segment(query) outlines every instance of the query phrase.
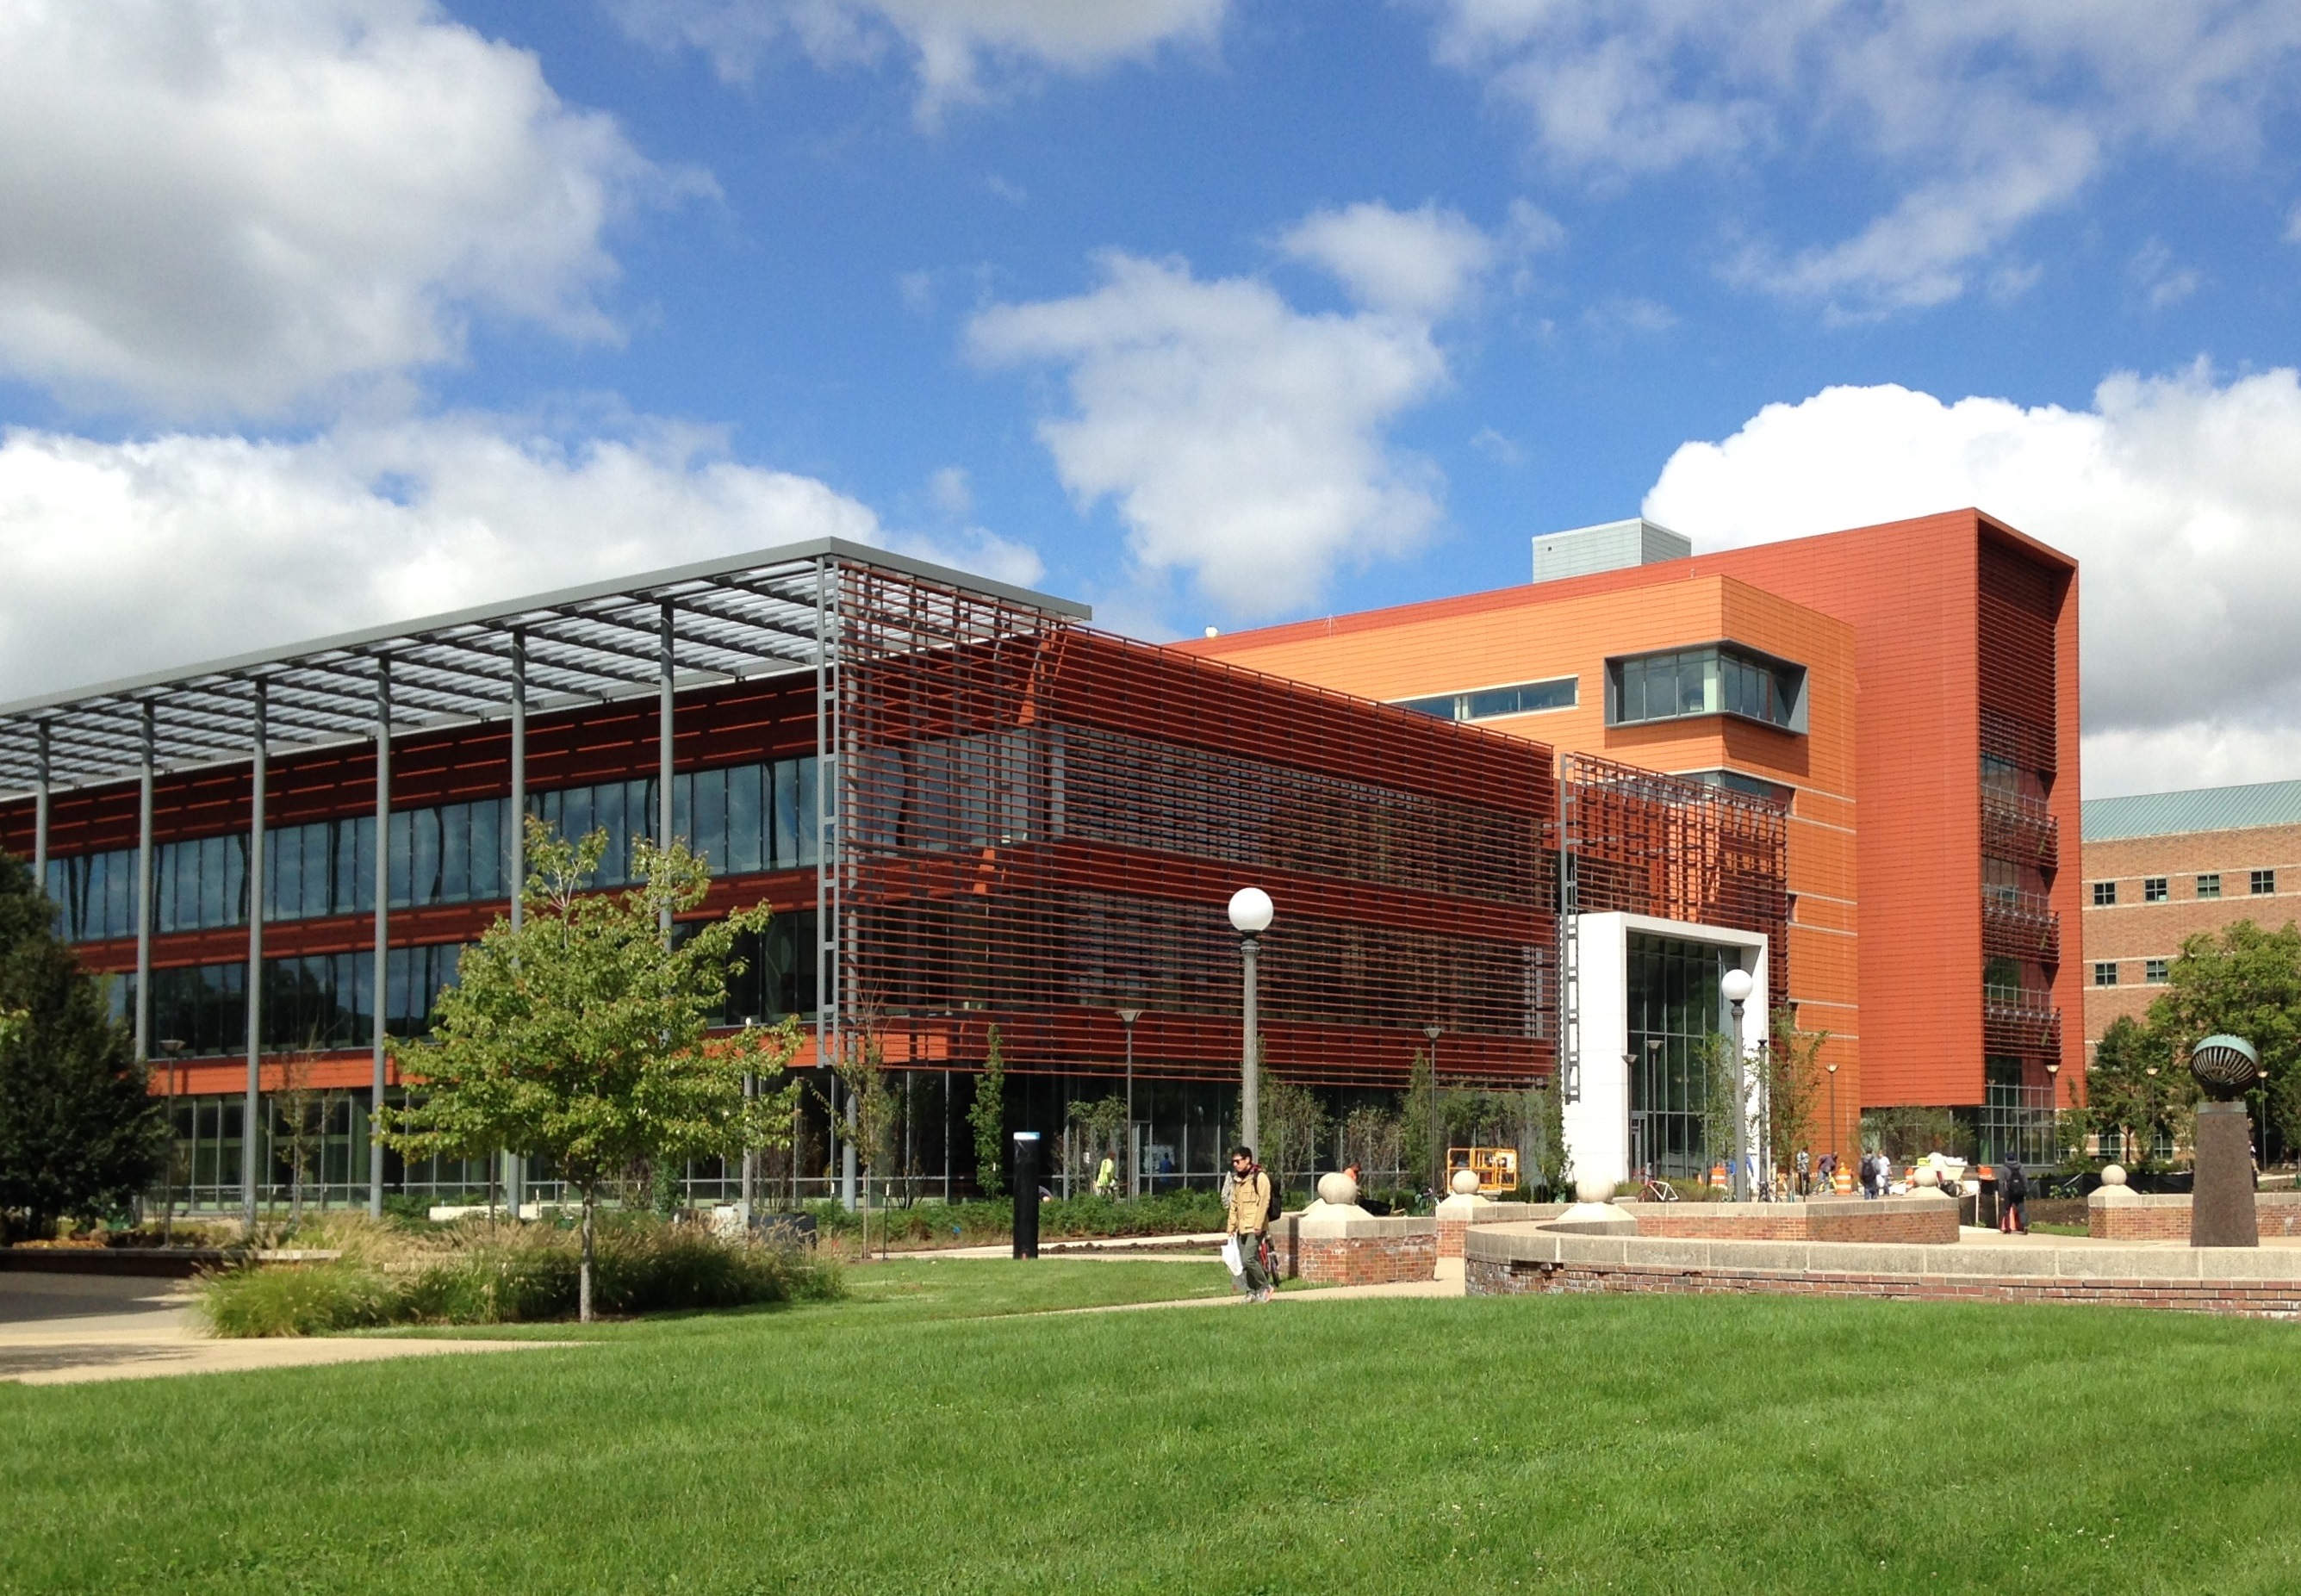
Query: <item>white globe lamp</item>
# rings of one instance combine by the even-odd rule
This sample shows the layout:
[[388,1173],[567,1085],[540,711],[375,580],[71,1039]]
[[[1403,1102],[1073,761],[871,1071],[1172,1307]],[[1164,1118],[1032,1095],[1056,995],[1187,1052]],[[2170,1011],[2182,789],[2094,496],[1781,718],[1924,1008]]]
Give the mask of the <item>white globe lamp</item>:
[[1233,895],[1228,905],[1228,917],[1234,930],[1243,936],[1257,936],[1269,928],[1275,917],[1275,907],[1268,894],[1259,888],[1250,886],[1240,890]]

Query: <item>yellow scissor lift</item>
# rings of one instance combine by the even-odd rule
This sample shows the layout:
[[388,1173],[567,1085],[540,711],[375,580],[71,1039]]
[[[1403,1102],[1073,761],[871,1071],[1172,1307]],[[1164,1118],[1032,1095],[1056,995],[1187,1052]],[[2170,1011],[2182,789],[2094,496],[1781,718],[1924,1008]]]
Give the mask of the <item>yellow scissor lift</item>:
[[1478,1175],[1480,1193],[1490,1197],[1515,1191],[1519,1185],[1519,1149],[1507,1147],[1457,1147],[1447,1149],[1450,1190],[1452,1172],[1468,1167]]

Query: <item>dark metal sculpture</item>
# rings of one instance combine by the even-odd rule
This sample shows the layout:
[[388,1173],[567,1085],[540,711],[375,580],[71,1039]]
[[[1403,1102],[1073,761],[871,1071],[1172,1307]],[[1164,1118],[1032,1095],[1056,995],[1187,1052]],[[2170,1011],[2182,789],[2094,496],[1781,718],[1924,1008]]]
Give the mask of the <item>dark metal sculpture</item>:
[[2251,1044],[2232,1035],[2220,1034],[2201,1040],[2191,1050],[2190,1069],[2194,1077],[2213,1100],[2225,1102],[2236,1100],[2258,1079],[2261,1072],[2258,1053]]

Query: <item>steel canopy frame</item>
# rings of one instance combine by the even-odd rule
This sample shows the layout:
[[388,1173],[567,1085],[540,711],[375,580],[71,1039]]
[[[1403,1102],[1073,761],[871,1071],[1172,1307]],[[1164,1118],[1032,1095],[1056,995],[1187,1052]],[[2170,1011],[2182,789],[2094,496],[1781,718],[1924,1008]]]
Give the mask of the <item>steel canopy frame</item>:
[[814,668],[818,648],[816,568],[819,564],[876,567],[1049,616],[1088,619],[1088,606],[833,537],[714,560],[240,656],[0,705],[0,798],[138,777],[144,765],[143,715],[153,717],[153,758],[160,772],[248,761],[257,681],[268,684],[267,728],[273,753],[373,738],[377,680],[389,659],[395,734],[506,716],[513,695],[518,638],[524,634],[527,708],[531,714],[656,690],[661,679],[665,615],[669,614],[684,685]]
[[[1087,606],[842,539],[828,538],[465,610],[0,706],[0,798],[33,796],[36,873],[45,884],[50,801],[54,788],[138,781],[135,1038],[138,1063],[150,1057],[155,782],[160,773],[245,764],[250,772],[256,896],[249,900],[248,1109],[255,1107],[261,1047],[263,792],[270,756],[366,740],[376,748],[372,1099],[378,1111],[385,1102],[389,964],[390,754],[395,737],[503,718],[512,724],[515,815],[521,812],[526,714],[655,692],[657,698],[658,841],[670,840],[674,703],[677,689],[814,670],[820,709],[835,704],[841,630],[836,595],[862,571],[936,597],[918,606],[958,612],[978,603],[1047,625],[1090,616]],[[831,893],[822,932],[828,971],[818,1027],[820,1057],[837,1058],[840,1046],[837,781],[818,781],[817,827]],[[370,1136],[368,1208],[380,1216],[384,1196],[382,1149]],[[243,1124],[243,1201],[253,1213],[254,1118]],[[835,778],[841,747],[824,744],[817,740],[826,778]],[[520,858],[515,821],[510,856]]]

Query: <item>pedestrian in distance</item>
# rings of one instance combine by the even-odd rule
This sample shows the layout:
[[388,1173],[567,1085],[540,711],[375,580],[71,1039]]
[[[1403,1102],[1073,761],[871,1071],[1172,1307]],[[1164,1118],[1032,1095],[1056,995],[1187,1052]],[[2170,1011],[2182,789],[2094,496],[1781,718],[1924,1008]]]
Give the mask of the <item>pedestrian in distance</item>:
[[1095,1195],[1107,1199],[1115,1197],[1117,1191],[1117,1177],[1115,1156],[1107,1152],[1100,1162],[1093,1186]]
[[1228,1195],[1226,1226],[1227,1239],[1234,1244],[1240,1259],[1239,1274],[1249,1302],[1268,1302],[1274,1291],[1262,1251],[1269,1224],[1274,1189],[1269,1176],[1255,1161],[1251,1149],[1243,1145],[1234,1148],[1230,1162],[1232,1178]]
[[1999,1227],[2003,1233],[2027,1233],[2026,1212],[2027,1182],[2019,1160],[2008,1157],[1998,1170]]
[[1811,1195],[1812,1186],[1812,1161],[1808,1149],[1799,1148],[1795,1156],[1795,1189],[1797,1196],[1803,1198]]

